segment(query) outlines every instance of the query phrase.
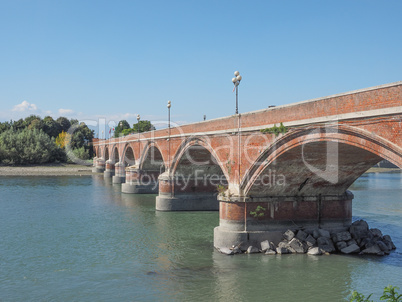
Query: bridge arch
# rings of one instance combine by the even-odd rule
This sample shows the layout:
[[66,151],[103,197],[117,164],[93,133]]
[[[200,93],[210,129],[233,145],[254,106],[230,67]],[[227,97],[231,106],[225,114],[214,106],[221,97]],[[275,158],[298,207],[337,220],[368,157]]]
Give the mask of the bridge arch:
[[386,159],[402,168],[402,150],[385,139],[358,128],[345,125],[321,125],[323,126],[293,129],[275,141],[261,154],[254,164],[247,172],[241,183],[241,187],[245,195],[253,197],[266,196],[295,196],[336,195],[343,194],[352,183],[363,173],[382,159]]
[[228,174],[219,157],[209,143],[202,138],[196,137],[191,137],[183,142],[176,153],[172,161],[171,175],[175,178],[176,181],[174,187],[175,194],[197,193],[216,194],[218,185],[228,185]]
[[121,162],[123,162],[125,166],[131,166],[135,164],[135,159],[134,152],[132,146],[128,143],[126,143],[126,145],[124,147],[121,158]]
[[[202,164],[206,164],[219,166],[219,167],[226,178],[228,179],[228,173],[226,168],[223,163],[224,162],[218,155],[213,148],[210,143],[205,140],[205,138],[194,137],[190,137],[182,142],[180,146],[176,152],[172,160],[171,167],[171,173],[175,174],[178,170],[179,165],[183,163],[185,157],[189,163],[200,166]],[[201,156],[197,156],[197,151],[202,152]]]
[[108,160],[110,155],[109,154],[109,147],[107,146],[105,146],[104,151],[104,158],[106,162]]
[[110,160],[113,160],[114,163],[118,163],[120,160],[119,152],[118,147],[116,144],[110,146],[111,151],[110,156]]
[[140,169],[149,171],[152,170],[156,170],[161,171],[161,169],[165,170],[166,165],[162,154],[160,150],[161,150],[158,144],[154,141],[149,141],[144,148],[141,156],[140,165]]

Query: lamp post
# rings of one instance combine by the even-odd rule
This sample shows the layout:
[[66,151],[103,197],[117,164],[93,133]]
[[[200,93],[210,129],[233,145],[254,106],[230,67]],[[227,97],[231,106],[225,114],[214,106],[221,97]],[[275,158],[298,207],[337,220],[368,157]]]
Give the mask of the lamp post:
[[170,196],[173,197],[173,190],[172,183],[170,177],[170,115],[171,101],[169,100],[167,104],[168,112],[168,171],[170,183]]
[[168,112],[168,170],[170,173],[170,115],[171,101],[169,100],[167,104]]
[[137,128],[138,132],[138,164],[139,166],[140,150],[140,130],[139,126],[140,116],[138,113],[137,118],[137,126],[138,130]]
[[236,91],[236,110],[235,114],[238,114],[238,87],[240,83],[241,79],[242,81],[242,77],[239,72],[240,71],[235,71],[234,73],[235,77],[232,78],[232,81],[235,87]]

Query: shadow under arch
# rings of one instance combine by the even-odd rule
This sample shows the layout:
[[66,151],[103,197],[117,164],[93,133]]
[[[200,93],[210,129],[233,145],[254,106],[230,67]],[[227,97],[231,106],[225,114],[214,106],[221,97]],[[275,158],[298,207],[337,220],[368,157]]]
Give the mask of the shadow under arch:
[[114,163],[118,163],[120,160],[119,151],[117,145],[113,145],[112,150],[111,159],[113,159]]
[[109,154],[109,147],[107,146],[105,146],[104,153],[105,153],[104,156],[105,161],[109,160],[110,155]]
[[130,166],[135,165],[136,160],[135,159],[134,152],[132,148],[129,143],[126,143],[126,144],[124,147],[121,158],[121,162],[125,165],[123,166]]
[[263,196],[316,196],[321,194],[330,195],[336,195],[343,194],[356,179],[371,167],[384,158],[401,167],[402,163],[402,153],[399,148],[383,138],[375,136],[368,132],[351,126],[335,124],[337,125],[326,125],[292,130],[279,138],[264,151],[245,175],[242,181],[241,186],[246,196],[254,197]]
[[158,176],[165,171],[166,167],[165,162],[163,158],[163,156],[158,145],[155,141],[149,141],[146,145],[142,153],[141,159],[140,162],[140,169],[146,171],[153,171],[158,172]]
[[230,179],[226,168],[223,163],[224,163],[219,157],[209,143],[202,138],[196,137],[190,137],[181,143],[181,144],[172,160],[171,169],[171,173],[173,176],[177,172],[179,165],[184,163],[185,160],[187,164],[192,164],[196,166],[208,165],[212,166],[219,166],[220,170],[226,179]]

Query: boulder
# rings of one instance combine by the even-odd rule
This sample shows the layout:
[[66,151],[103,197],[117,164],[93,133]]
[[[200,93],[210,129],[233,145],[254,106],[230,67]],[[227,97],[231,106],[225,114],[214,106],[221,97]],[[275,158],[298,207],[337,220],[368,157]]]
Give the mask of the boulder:
[[280,254],[289,254],[290,252],[287,248],[281,247],[277,247],[276,250],[277,253]]
[[269,249],[264,253],[267,255],[275,255],[276,253],[276,251],[274,250]]
[[322,253],[320,248],[318,247],[311,247],[313,248],[309,248],[307,252],[308,255],[321,255]]
[[259,249],[258,248],[253,246],[249,246],[247,250],[247,252],[248,254],[259,253]]
[[293,238],[289,243],[290,249],[293,253],[293,251],[296,253],[305,253],[307,250],[307,245],[297,238]]
[[355,239],[350,239],[352,240],[347,241],[347,245],[349,246],[353,244],[356,244],[357,246],[357,243]]
[[383,238],[384,244],[385,242],[388,246],[387,242],[388,243],[391,245],[392,249],[396,249],[396,247],[393,242],[390,236],[388,235],[384,235]]
[[288,241],[292,240],[295,236],[294,232],[288,229],[283,235],[284,238]]
[[232,249],[234,255],[235,254],[241,254],[242,253],[241,249],[237,246]]
[[319,237],[322,237],[331,238],[330,232],[324,229],[318,229]]
[[335,244],[337,249],[338,251],[339,249],[339,251],[347,247],[348,246],[346,242],[344,241],[339,241]]
[[368,254],[381,255],[381,252],[383,256],[384,253],[383,252],[377,244],[371,246],[370,247],[363,250],[362,250],[360,254]]
[[360,252],[360,247],[356,244],[352,244],[342,249],[341,250],[342,253],[347,254],[356,253]]
[[335,251],[335,248],[330,238],[324,237],[319,237],[317,240],[318,246],[319,248],[325,252],[326,252],[330,253]]
[[296,238],[302,241],[305,241],[308,236],[308,234],[302,230],[299,230],[296,235]]
[[261,247],[261,251],[264,252],[270,249],[272,250],[275,249],[275,245],[271,242],[270,242],[267,240],[260,242]]
[[374,237],[378,237],[382,238],[383,236],[382,232],[378,229],[377,228],[373,228],[371,229],[370,230],[370,231],[373,235]]
[[359,220],[357,221],[356,221],[350,226],[349,231],[353,239],[358,239],[363,238],[368,236],[369,231],[367,222],[363,220]]
[[380,241],[376,241],[378,242],[376,243],[379,247],[385,254],[389,254],[390,250],[388,247],[383,241],[379,240]]
[[308,235],[306,239],[305,240],[306,243],[308,247],[315,247],[317,243],[315,238],[311,235]]
[[288,248],[289,246],[289,242],[285,241],[281,241],[280,243],[279,241],[278,247],[283,248]]
[[218,249],[220,253],[227,255],[231,255],[235,254],[232,252],[234,251],[229,248],[223,247]]
[[345,232],[340,232],[336,233],[334,237],[336,237],[336,242],[339,241],[345,241],[345,242],[352,239],[351,234],[347,231],[343,231]]

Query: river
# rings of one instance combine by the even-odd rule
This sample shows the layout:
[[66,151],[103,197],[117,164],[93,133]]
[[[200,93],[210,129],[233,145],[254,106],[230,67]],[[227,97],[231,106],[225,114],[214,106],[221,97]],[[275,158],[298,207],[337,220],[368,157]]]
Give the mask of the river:
[[350,189],[355,195],[353,206],[353,220],[364,218],[371,228],[378,228],[391,236],[398,249],[386,257],[332,255],[326,256],[291,255],[271,256],[260,254],[228,256],[219,253],[213,249],[213,228],[219,224],[218,212],[155,212],[155,195],[133,195],[120,193],[120,185],[115,185],[98,175],[78,177],[0,177],[0,301],[252,301],[347,301],[351,291],[355,289],[365,294],[374,293],[373,298],[378,299],[384,287],[390,284],[402,287],[402,173],[372,173],[361,176]]

